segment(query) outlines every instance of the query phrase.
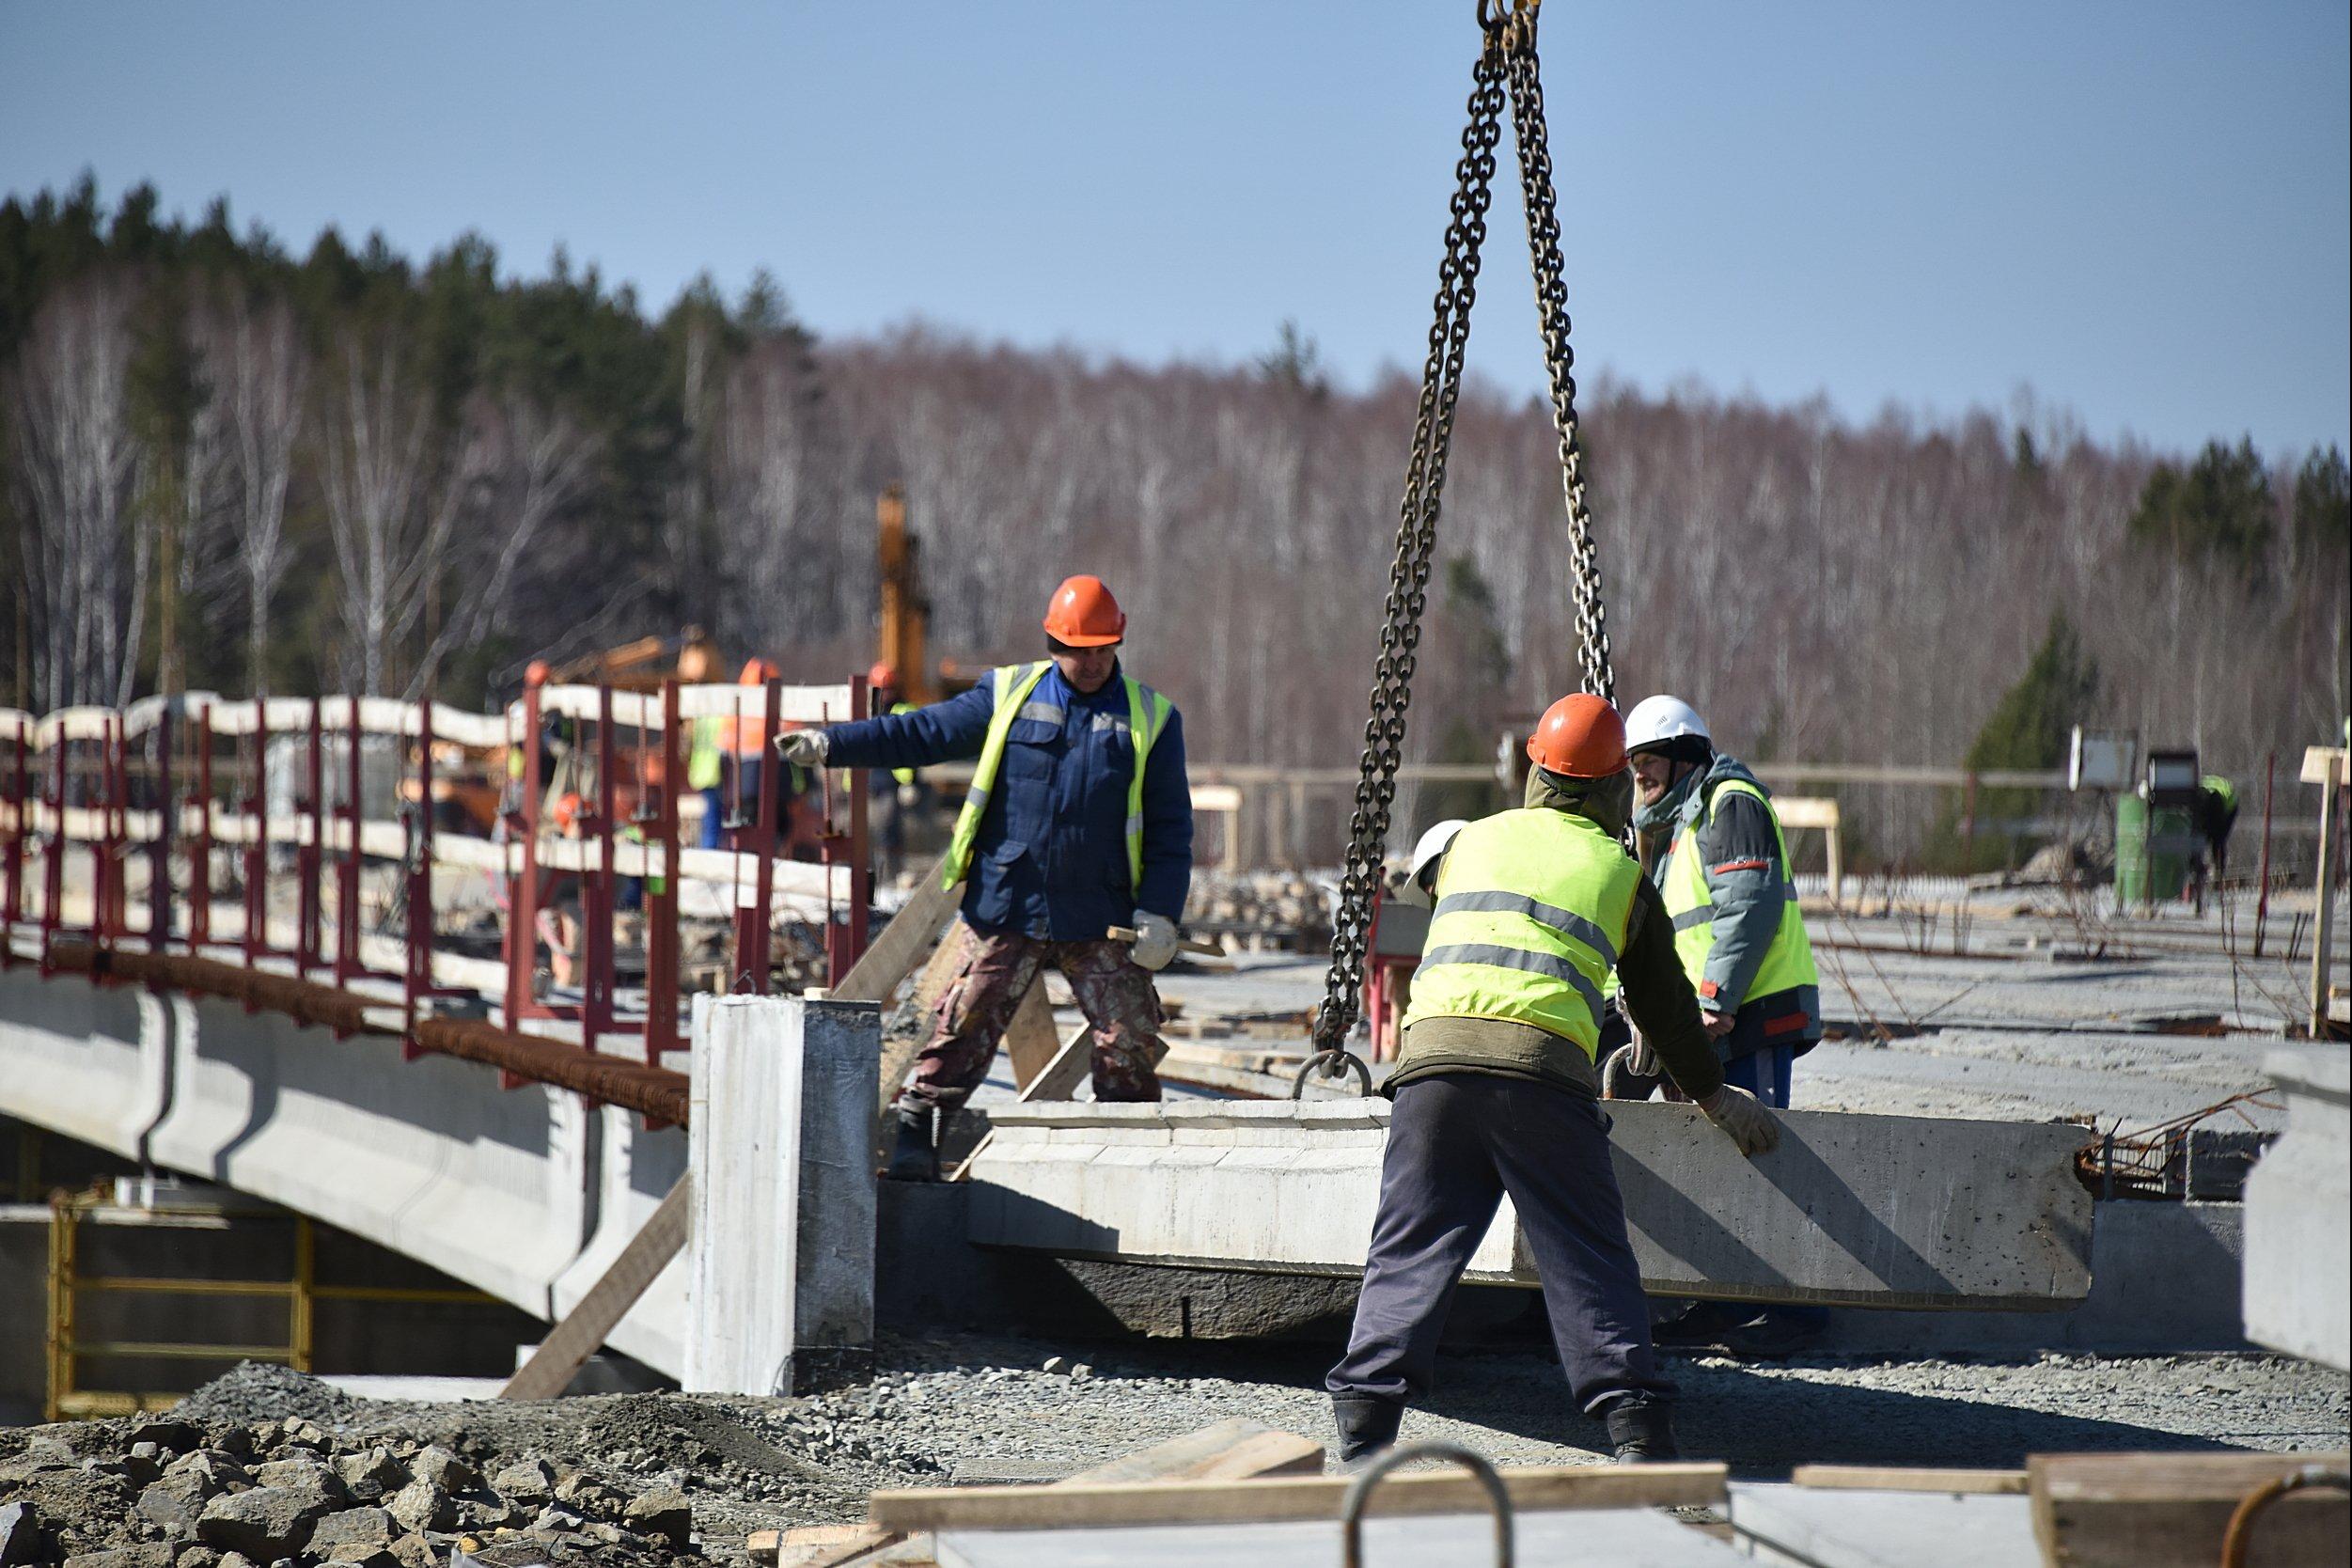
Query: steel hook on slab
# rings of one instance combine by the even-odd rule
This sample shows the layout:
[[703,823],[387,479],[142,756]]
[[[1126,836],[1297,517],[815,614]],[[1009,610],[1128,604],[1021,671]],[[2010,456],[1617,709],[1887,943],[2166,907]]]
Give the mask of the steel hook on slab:
[[2226,1529],[2221,1568],[2244,1568],[2249,1560],[2253,1521],[2269,1507],[2293,1492],[2316,1487],[2352,1493],[2352,1475],[2319,1465],[2310,1465],[2264,1483],[2247,1495],[2235,1508]]
[[1362,1568],[1362,1517],[1371,1495],[1380,1482],[1403,1466],[1421,1460],[1440,1460],[1458,1465],[1468,1472],[1485,1492],[1494,1517],[1495,1568],[1513,1568],[1514,1559],[1513,1507],[1500,1476],[1486,1459],[1466,1448],[1439,1440],[1391,1448],[1355,1477],[1341,1502],[1343,1568]]
[[1359,1082],[1364,1095],[1373,1092],[1369,1069],[1363,1060],[1342,1048],[1333,1047],[1315,1054],[1303,1064],[1294,1078],[1291,1097],[1294,1101],[1301,1100],[1309,1077],[1320,1071],[1324,1077],[1338,1077],[1352,1070]]

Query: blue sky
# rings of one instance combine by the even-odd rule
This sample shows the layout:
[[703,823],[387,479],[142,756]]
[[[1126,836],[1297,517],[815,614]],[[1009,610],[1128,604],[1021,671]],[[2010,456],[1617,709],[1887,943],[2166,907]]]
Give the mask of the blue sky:
[[[109,199],[140,179],[191,215],[216,193],[300,248],[327,222],[419,252],[478,228],[516,270],[538,271],[559,242],[658,307],[705,268],[731,290],[765,265],[821,335],[867,335],[916,317],[987,337],[1161,358],[1247,359],[1295,318],[1345,384],[1419,357],[1474,39],[1471,0],[1229,4],[525,4],[105,3],[11,0],[0,7],[0,191],[24,195],[93,169]],[[1543,51],[1579,361],[1656,389],[1685,378],[1780,402],[1820,394],[1858,419],[1894,400],[1936,416],[2010,401],[2023,384],[2106,436],[2179,448],[2247,431],[2274,455],[2346,437],[2352,383],[2352,45],[2344,4],[1580,4],[1549,0]],[[1470,354],[1476,369],[1515,392],[1543,384],[1515,198],[1500,199]]]

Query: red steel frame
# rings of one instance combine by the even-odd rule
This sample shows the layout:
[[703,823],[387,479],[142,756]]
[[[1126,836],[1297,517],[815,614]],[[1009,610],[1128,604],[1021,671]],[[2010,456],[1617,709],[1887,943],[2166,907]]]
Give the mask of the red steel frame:
[[23,917],[24,841],[26,834],[29,789],[30,726],[25,719],[18,719],[9,774],[10,831],[5,846],[0,848],[0,876],[6,880],[0,889],[0,927],[6,933],[0,940],[0,966],[9,966],[15,964],[14,929]]
[[[680,684],[664,682],[659,767],[640,766],[635,821],[645,833],[646,1016],[619,1018],[613,922],[617,908],[619,749],[611,688],[599,688],[596,794],[584,824],[598,853],[582,875],[584,1002],[579,1008],[549,1008],[530,996],[540,901],[541,706],[539,687],[525,688],[519,795],[505,808],[515,857],[506,938],[508,1027],[528,1019],[578,1016],[586,1050],[607,1035],[641,1032],[648,1064],[681,1048],[679,789],[683,780]],[[346,723],[345,797],[337,812],[326,797],[322,704],[311,701],[301,794],[295,803],[299,931],[290,949],[269,941],[268,699],[257,699],[242,798],[230,808],[245,820],[243,961],[251,969],[266,959],[290,960],[298,976],[329,964],[319,939],[329,816],[340,817],[337,915],[331,967],[337,987],[368,979],[399,980],[412,1027],[438,996],[472,994],[432,980],[433,696],[425,694],[416,734],[416,805],[409,824],[404,972],[397,976],[368,969],[361,956],[363,731],[358,699],[352,700]],[[175,798],[173,712],[167,708],[153,731],[150,782],[157,827],[143,848],[149,866],[147,950],[162,953],[174,939],[173,860],[187,807],[195,809],[188,856],[186,950],[210,945],[216,736],[209,706],[195,706],[188,729],[194,752],[188,796]],[[88,800],[98,815],[90,937],[101,944],[126,938],[131,750],[122,714],[102,724]],[[821,863],[849,870],[849,907],[839,908],[828,874],[824,937],[830,980],[838,981],[866,948],[871,881],[865,771],[849,773],[844,811],[827,775]],[[757,818],[738,833],[737,849],[754,856],[752,904],[737,908],[734,954],[739,984],[759,995],[768,992],[775,857],[782,841],[780,759],[763,751]],[[20,720],[5,782],[14,816],[0,855],[0,916],[9,938],[25,917],[25,848],[33,800],[32,726]],[[59,736],[46,783],[52,823],[41,869],[40,966],[46,976],[64,920],[65,815],[75,790],[71,743]],[[782,733],[781,682],[765,682],[764,740]],[[869,705],[865,680],[851,681],[853,714]]]

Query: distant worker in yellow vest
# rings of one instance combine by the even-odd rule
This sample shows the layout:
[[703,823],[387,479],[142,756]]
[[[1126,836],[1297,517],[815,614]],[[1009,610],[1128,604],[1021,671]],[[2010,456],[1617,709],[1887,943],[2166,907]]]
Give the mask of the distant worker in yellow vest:
[[1633,803],[1622,720],[1606,699],[1579,693],[1554,703],[1530,739],[1527,806],[1463,825],[1435,862],[1425,838],[1416,879],[1435,902],[1387,1092],[1394,1098],[1371,1247],[1346,1356],[1326,1376],[1343,1462],[1356,1466],[1394,1442],[1405,1404],[1429,1389],[1452,1293],[1508,1193],[1539,1274],[1558,1352],[1578,1408],[1605,1422],[1610,1447],[1623,1463],[1676,1457],[1670,1409],[1675,1391],[1654,1355],[1648,1308],[1613,1169],[1595,1060],[1607,976],[1619,973],[1623,998],[1684,1092],[1748,1155],[1770,1151],[1779,1126],[1752,1096],[1725,1085],[1678,958],[1663,901],[1621,844]]
[[[946,883],[964,882],[964,958],[898,1105],[898,1130],[887,1173],[902,1180],[935,1180],[940,1127],[983,1079],[1015,1008],[1044,963],[1061,969],[1092,1028],[1092,1083],[1097,1101],[1157,1101],[1160,1009],[1150,974],[1172,960],[1191,871],[1193,828],[1181,717],[1168,698],[1123,673],[1118,656],[1127,620],[1108,588],[1093,575],[1071,576],[1054,591],[1044,621],[1047,660],[999,668],[963,695],[918,710],[783,736],[784,756],[799,765],[901,769],[971,759],[977,766],[945,860]],[[1106,938],[1114,926],[1139,933],[1133,944]]]
[[[1823,1036],[1818,980],[1780,824],[1764,786],[1737,760],[1717,750],[1703,718],[1685,700],[1660,694],[1637,704],[1627,718],[1627,745],[1636,776],[1636,839],[1672,921],[1677,948],[1727,1080],[1776,1108],[1789,1105],[1793,1063]],[[1783,1355],[1820,1334],[1827,1321],[1818,1308],[1749,1308],[1728,1303],[1700,1303],[1658,1326],[1660,1343],[1717,1344],[1741,1355]],[[1632,1064],[1639,1076],[1654,1076],[1654,1052],[1637,1044]]]

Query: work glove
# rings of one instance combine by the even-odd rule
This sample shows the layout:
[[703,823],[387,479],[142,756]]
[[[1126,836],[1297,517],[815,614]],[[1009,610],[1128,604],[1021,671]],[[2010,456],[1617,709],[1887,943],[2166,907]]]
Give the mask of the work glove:
[[1165,968],[1176,955],[1179,938],[1175,923],[1164,916],[1137,909],[1134,914],[1133,922],[1137,934],[1132,946],[1131,956],[1135,963],[1147,970],[1157,971]]
[[823,767],[829,747],[828,736],[823,729],[800,729],[784,733],[777,741],[777,747],[786,760],[797,766],[813,769]]
[[1702,1113],[1732,1138],[1744,1154],[1751,1158],[1778,1148],[1780,1135],[1777,1120],[1756,1097],[1745,1090],[1727,1084],[1707,1099],[1698,1103]]

